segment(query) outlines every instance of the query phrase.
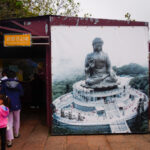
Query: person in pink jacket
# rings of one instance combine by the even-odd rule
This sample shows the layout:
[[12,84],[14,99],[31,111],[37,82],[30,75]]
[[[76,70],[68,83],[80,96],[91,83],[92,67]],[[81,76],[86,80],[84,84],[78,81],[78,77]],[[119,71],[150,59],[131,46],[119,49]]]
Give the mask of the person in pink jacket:
[[8,109],[9,104],[9,100],[5,95],[1,95],[0,93],[0,128],[1,142],[1,150],[5,150],[6,140],[6,130],[8,121],[9,107]]

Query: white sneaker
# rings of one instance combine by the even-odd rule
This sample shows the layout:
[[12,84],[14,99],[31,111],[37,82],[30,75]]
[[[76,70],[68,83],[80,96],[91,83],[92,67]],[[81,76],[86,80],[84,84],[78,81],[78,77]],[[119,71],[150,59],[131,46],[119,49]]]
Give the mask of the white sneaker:
[[12,139],[11,141],[7,141],[7,147],[12,147]]

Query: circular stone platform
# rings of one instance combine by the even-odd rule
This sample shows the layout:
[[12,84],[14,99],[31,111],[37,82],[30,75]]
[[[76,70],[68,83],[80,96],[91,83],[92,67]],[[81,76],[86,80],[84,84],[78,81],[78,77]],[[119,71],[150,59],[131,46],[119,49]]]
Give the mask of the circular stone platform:
[[[148,97],[143,93],[135,89],[131,88],[128,86],[120,86],[114,89],[109,90],[105,91],[94,91],[94,89],[88,88],[84,88],[84,87],[80,85],[85,81],[79,81],[73,85],[73,92],[63,95],[55,100],[54,100],[53,104],[54,104],[56,108],[56,112],[53,114],[53,118],[54,122],[58,123],[60,127],[78,131],[80,132],[81,130],[87,132],[90,130],[95,132],[97,131],[109,133],[129,133],[131,132],[127,122],[130,121],[135,118],[138,112],[137,110],[140,108],[140,113],[147,110],[149,102]],[[107,130],[110,129],[110,131]]]
[[103,91],[101,89],[101,91],[90,88],[87,88],[82,85],[86,82],[84,81],[78,81],[80,82],[76,82],[73,86],[73,97],[82,101],[90,101],[101,100],[99,99],[104,98],[110,96],[114,96],[114,97],[119,95],[125,90],[124,87],[115,87],[111,89],[111,88],[107,90]]

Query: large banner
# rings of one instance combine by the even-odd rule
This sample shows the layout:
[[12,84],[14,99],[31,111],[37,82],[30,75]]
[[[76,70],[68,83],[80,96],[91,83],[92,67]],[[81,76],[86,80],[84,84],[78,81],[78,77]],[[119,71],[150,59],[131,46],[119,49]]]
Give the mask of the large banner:
[[148,131],[148,109],[149,99],[148,95],[149,87],[149,82],[148,49],[148,28],[140,26],[121,26],[123,27],[115,26],[71,26],[51,26],[52,71],[52,94],[54,111],[53,112],[53,117],[52,134],[55,135],[80,134],[99,134],[122,133],[144,133]]

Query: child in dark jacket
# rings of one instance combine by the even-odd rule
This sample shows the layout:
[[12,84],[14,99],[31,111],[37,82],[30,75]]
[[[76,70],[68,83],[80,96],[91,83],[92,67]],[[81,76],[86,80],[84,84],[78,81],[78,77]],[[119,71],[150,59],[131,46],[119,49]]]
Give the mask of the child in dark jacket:
[[6,140],[6,131],[8,120],[9,109],[8,108],[9,102],[8,98],[4,95],[0,95],[0,128],[1,142],[1,150],[5,150]]

